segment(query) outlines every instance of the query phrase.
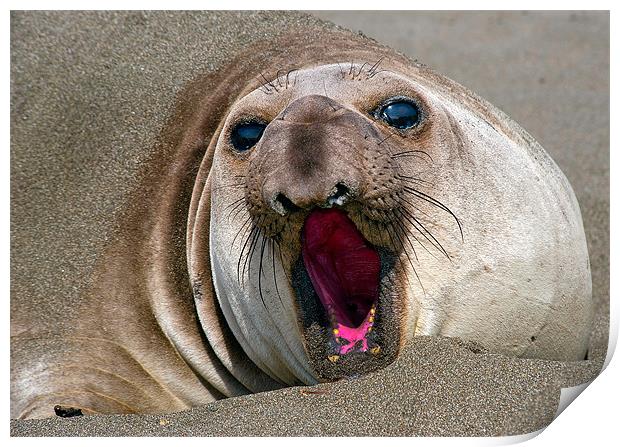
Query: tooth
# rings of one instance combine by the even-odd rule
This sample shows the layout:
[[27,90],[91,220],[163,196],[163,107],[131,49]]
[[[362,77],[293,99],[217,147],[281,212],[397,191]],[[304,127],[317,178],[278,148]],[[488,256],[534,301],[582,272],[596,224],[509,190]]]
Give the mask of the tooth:
[[333,333],[334,335],[338,335],[339,333],[339,329],[335,328],[334,330],[333,328]]
[[339,357],[338,355],[330,355],[329,357],[328,355],[328,360],[333,363],[336,363],[338,361]]

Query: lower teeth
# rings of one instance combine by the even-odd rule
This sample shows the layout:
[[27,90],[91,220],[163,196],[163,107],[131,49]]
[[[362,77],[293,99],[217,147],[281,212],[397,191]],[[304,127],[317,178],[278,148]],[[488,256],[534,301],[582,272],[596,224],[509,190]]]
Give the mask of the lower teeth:
[[367,316],[362,323],[356,328],[351,328],[337,322],[334,313],[330,310],[329,315],[332,328],[332,333],[337,344],[337,353],[341,355],[353,352],[365,352],[369,350],[373,354],[377,354],[380,350],[378,346],[369,349],[367,336],[373,329],[376,311],[376,306],[374,303]]

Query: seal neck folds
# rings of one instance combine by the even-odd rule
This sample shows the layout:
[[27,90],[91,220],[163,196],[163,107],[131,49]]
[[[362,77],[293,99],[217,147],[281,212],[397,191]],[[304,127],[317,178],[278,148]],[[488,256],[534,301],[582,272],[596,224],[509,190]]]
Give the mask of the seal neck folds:
[[354,224],[343,211],[336,209],[315,209],[306,219],[302,234],[302,253],[304,264],[314,288],[330,320],[334,337],[338,344],[339,355],[354,351],[368,351],[367,335],[372,329],[376,307],[379,295],[380,273],[381,267],[379,254],[364,238]]

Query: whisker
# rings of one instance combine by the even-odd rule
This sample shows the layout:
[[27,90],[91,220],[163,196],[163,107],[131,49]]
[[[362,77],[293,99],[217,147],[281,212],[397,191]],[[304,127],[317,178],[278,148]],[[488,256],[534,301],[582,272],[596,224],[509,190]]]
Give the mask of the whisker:
[[364,62],[360,68],[357,74],[357,75],[354,76],[354,80],[357,76],[360,76],[363,70],[366,65],[369,65],[368,62]]
[[289,283],[291,282],[291,278],[287,275],[286,271],[284,268],[284,261],[282,255],[282,251],[280,245],[280,244],[277,240],[273,239],[276,244],[278,248],[278,251],[281,265],[284,273]]
[[[423,286],[420,278],[415,268],[407,250],[404,248],[404,244],[398,233],[398,231],[395,231],[395,236],[396,236],[400,243],[401,248],[407,258],[408,259],[413,271],[424,293],[425,293],[425,290]],[[417,255],[412,245],[412,248],[414,255],[417,261]],[[393,227],[394,229],[393,222],[389,225]]]
[[367,79],[371,79],[378,74],[382,72],[389,72],[389,70],[379,70],[375,71],[372,75],[369,75]]
[[278,69],[275,76],[276,76],[276,79],[274,79],[278,82],[278,86],[279,84],[280,88],[283,88],[284,86],[282,84],[280,77],[280,72],[284,73],[286,71],[283,69]]
[[[229,219],[228,217],[229,222],[232,221],[234,222],[237,218],[242,212],[247,211],[246,202],[242,201],[233,208],[229,213]],[[234,211],[234,216],[230,217],[233,213]]]
[[264,82],[263,87],[267,88],[269,92],[272,93],[274,92],[269,91],[268,86],[276,92],[279,92],[278,88],[277,88],[273,82],[268,80],[263,73],[260,73],[260,75],[262,79]]
[[250,240],[255,228],[257,228],[250,225],[251,231],[247,238],[245,238],[245,242],[243,244],[239,257],[237,264],[237,276],[238,282],[242,284],[242,282],[240,274],[241,260],[242,262],[244,252],[246,247]]
[[342,79],[345,79],[345,74],[340,64],[341,63],[337,63],[338,66],[341,73]]
[[400,202],[404,202],[410,206],[412,208],[427,217],[432,218],[432,216],[420,208],[418,207],[413,203],[408,200],[404,197],[399,194],[397,195],[398,197]]
[[[258,225],[251,225],[251,230],[242,248],[238,262],[237,268],[238,274],[238,278],[243,287],[245,279],[245,274],[248,263],[251,265],[250,259],[253,254],[254,247],[256,243],[258,236],[260,232]],[[243,258],[245,252],[246,246],[248,249],[248,253],[243,261],[243,267],[241,271],[241,275],[239,279],[239,276],[241,266],[241,262]],[[249,276],[249,270],[248,273]]]
[[[386,231],[385,232],[390,240],[391,244],[395,251],[398,247],[397,245],[392,237],[391,233],[388,229],[388,226],[393,228],[394,227],[390,224],[385,224],[384,227]],[[397,257],[402,269],[405,270],[404,262],[400,256]],[[409,284],[409,279],[405,274],[405,279]]]
[[[443,247],[425,227],[414,217],[404,209],[397,209],[396,211],[408,222],[435,248],[445,254],[445,255],[449,260],[450,258],[449,256]],[[416,236],[412,234],[412,237],[432,256],[437,259],[426,247]],[[426,232],[430,234],[432,240],[428,238],[424,232],[418,228],[418,225],[422,227]],[[435,246],[434,240],[437,244]]]
[[[422,288],[422,291],[424,291],[424,287],[416,270],[412,260],[410,255],[409,257],[409,252],[405,249],[405,245],[402,240],[398,234],[398,229],[394,227],[394,222],[391,222],[386,225],[390,227],[394,230],[394,235],[398,240],[400,244],[400,248],[403,252],[407,258],[412,269],[419,283]],[[395,249],[397,246],[393,239],[390,230],[387,233]],[[401,263],[401,267],[405,270],[404,262],[402,262],[402,258],[399,256],[398,258]],[[407,282],[410,282],[406,275]],[[414,253],[415,255],[415,249],[412,247]],[[417,261],[417,255],[416,258]]]
[[242,197],[236,200],[235,200],[225,207],[223,211],[230,209],[230,207],[244,200],[245,198],[246,197]]
[[409,151],[405,151],[390,155],[393,158],[412,157],[416,157],[420,159],[424,159],[424,157],[422,157],[418,154],[423,154],[431,161],[429,162],[433,162],[432,158],[427,152],[419,150],[413,150]]
[[462,228],[460,221],[457,217],[449,208],[439,201],[411,187],[403,186],[403,190],[404,190],[434,205],[450,214],[454,219],[458,225],[462,240],[464,240]]
[[390,138],[394,136],[395,136],[395,134],[390,132],[388,136],[380,141],[381,142],[377,143],[377,146],[380,146],[382,144]]
[[[260,83],[261,81],[261,85],[259,88],[264,94],[269,95],[273,94],[273,92],[271,88],[267,85],[266,81],[259,79]],[[258,75],[257,78],[259,78]],[[264,80],[264,75],[263,78]]]
[[272,267],[273,279],[277,294],[282,305],[284,308],[284,305],[281,296],[279,292],[278,283],[276,273],[275,252],[275,243],[274,239],[269,238],[269,245],[271,254],[272,262]]
[[259,294],[264,307],[267,308],[264,299],[262,291],[262,281],[263,267],[262,262],[263,264],[263,258],[266,244],[267,238],[261,236],[262,241],[260,254],[259,267],[258,280],[259,290]]
[[453,260],[438,239],[425,227],[421,221],[416,218],[416,217],[409,213],[409,211],[404,208],[400,211],[407,214],[410,218],[414,220],[417,224],[424,231],[421,231],[416,227],[417,230],[421,232],[422,235],[428,240],[424,233],[428,234],[428,235],[437,245],[432,244],[441,251],[449,260]]
[[[400,233],[403,233],[403,236],[406,236],[406,233],[401,223],[397,220],[390,222],[393,227],[397,224],[400,231],[396,231],[395,234],[401,244],[401,247],[405,253],[406,254],[408,253],[405,249],[405,245],[403,239],[401,239],[401,237]],[[419,260],[415,249],[413,245],[409,239],[409,243],[412,249],[415,260],[419,262]]]
[[289,77],[292,72],[296,72],[298,70],[294,69],[292,69],[288,71],[286,75],[286,85],[285,89],[288,89],[289,85]]
[[235,200],[226,206],[223,210],[223,212],[227,211],[229,209],[240,202],[242,202],[245,198],[246,197],[242,197],[236,200]]
[[244,235],[243,234],[243,238],[249,229],[248,224],[251,224],[252,220],[252,218],[249,214],[248,216],[238,231],[233,239],[231,246],[231,250],[234,245],[237,238],[245,228]]
[[245,183],[234,183],[236,184],[232,184],[222,185],[218,187],[212,188],[211,191],[213,191],[225,188],[231,188],[236,187],[245,186]]
[[415,177],[402,175],[403,174],[398,174],[396,177],[403,181],[411,183],[423,183],[428,185],[429,186],[433,186],[433,183],[423,179]]
[[377,61],[368,71],[367,74],[367,79],[369,79],[368,75],[369,76],[377,69],[379,65],[385,58],[385,56],[381,56]]
[[399,227],[401,227],[403,233],[405,237],[408,241],[411,246],[413,247],[411,240],[410,241],[409,236],[411,236],[419,245],[421,247],[428,253],[436,259],[436,258],[431,251],[427,248],[425,244],[416,237],[416,235],[408,231],[407,230],[403,222],[399,220],[395,221],[398,223]]
[[[325,80],[323,80],[323,84],[325,97],[329,98],[329,97],[326,90]],[[338,109],[332,104],[328,100],[328,105],[331,107],[333,111],[337,111]]]
[[252,240],[250,244],[249,253],[244,262],[243,270],[242,274],[242,278],[245,278],[245,272],[247,266],[248,280],[251,274],[252,259],[257,245],[260,237],[260,230],[258,226],[254,227],[255,231],[253,237],[252,235]]

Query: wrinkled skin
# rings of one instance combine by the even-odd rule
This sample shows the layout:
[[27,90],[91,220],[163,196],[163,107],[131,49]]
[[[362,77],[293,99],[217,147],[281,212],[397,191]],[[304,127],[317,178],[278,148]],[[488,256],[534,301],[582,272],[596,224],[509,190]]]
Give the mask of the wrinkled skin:
[[[505,355],[562,360],[582,360],[586,352],[592,312],[589,261],[578,204],[564,175],[536,142],[505,115],[457,84],[367,40],[334,32],[330,51],[302,36],[287,36],[285,50],[271,53],[269,61],[261,60],[259,50],[216,75],[197,80],[173,118],[172,131],[161,138],[175,150],[170,157],[152,161],[135,200],[145,205],[129,212],[118,235],[103,256],[85,298],[75,338],[65,340],[63,353],[54,352],[20,368],[13,393],[14,417],[43,417],[57,404],[82,408],[86,412],[154,412],[179,410],[224,397],[346,377],[380,368],[394,360],[403,345],[416,335],[460,337]],[[346,213],[365,240],[381,254],[382,276],[373,343],[381,349],[346,354],[334,360],[329,327],[325,327],[301,262],[303,223],[311,211],[327,204],[339,183],[347,186],[346,200],[334,206]],[[383,101],[394,96],[407,96],[418,103],[423,118],[417,127],[398,132],[371,114]],[[250,115],[268,123],[261,140],[247,152],[237,153],[231,145],[230,133],[239,120]],[[277,195],[284,194],[297,208],[286,213]],[[264,81],[252,76],[277,66]]]

